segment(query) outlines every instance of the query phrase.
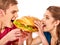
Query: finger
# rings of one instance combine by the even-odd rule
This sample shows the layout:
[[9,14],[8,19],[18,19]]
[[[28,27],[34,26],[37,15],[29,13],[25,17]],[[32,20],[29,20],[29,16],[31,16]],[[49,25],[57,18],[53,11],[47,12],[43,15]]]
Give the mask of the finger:
[[18,37],[22,36],[22,34],[17,34],[14,36]]
[[36,27],[40,27],[40,22],[36,21],[38,22],[34,22],[36,23],[34,24]]
[[13,29],[12,31],[16,32],[20,32],[20,29]]
[[40,21],[34,21],[36,25],[40,25],[41,24]]
[[37,24],[33,24],[37,27],[38,29],[38,25]]
[[25,32],[23,32],[23,35],[27,35],[27,33]]
[[20,32],[15,32],[15,35],[18,36],[24,35]]
[[43,24],[43,22],[39,21],[38,21],[34,24],[37,24],[35,25],[39,27],[42,28]]

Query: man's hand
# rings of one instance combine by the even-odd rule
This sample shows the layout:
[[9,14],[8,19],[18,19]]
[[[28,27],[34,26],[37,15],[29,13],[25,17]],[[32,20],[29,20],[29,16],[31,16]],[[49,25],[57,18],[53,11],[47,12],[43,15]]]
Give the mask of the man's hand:
[[20,38],[21,35],[22,37],[22,34],[20,30],[21,29],[14,29],[10,31],[5,37],[6,37],[8,41],[12,41],[16,40]]

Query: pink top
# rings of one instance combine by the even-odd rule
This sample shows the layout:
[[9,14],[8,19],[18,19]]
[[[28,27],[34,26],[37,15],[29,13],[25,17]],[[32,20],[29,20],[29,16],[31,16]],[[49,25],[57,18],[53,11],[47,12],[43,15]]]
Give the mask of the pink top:
[[[0,33],[0,39],[4,37],[7,33],[11,31],[11,30],[17,28],[14,26],[11,28],[6,27],[4,32],[2,33]],[[13,44],[14,45],[14,42],[16,41],[10,41],[5,44],[7,45],[9,45]]]

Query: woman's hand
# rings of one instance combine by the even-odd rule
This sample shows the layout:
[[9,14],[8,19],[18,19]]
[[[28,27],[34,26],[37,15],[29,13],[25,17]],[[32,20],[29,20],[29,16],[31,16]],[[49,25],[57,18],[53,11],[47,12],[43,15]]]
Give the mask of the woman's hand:
[[37,26],[38,30],[40,33],[43,32],[43,21],[37,20],[34,21],[36,28]]
[[44,30],[43,27],[44,29],[43,25],[43,21],[35,20],[35,25],[38,29],[39,31],[39,36],[41,40],[43,45],[49,45],[45,36],[43,30]]

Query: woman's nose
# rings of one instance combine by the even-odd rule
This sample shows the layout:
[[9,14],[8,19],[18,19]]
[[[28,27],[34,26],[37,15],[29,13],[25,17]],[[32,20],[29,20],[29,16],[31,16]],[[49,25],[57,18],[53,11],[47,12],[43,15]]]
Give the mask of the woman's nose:
[[44,19],[41,20],[44,25],[45,20],[44,22]]

